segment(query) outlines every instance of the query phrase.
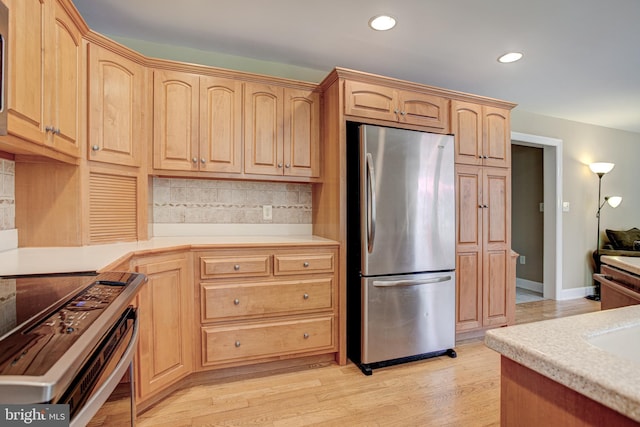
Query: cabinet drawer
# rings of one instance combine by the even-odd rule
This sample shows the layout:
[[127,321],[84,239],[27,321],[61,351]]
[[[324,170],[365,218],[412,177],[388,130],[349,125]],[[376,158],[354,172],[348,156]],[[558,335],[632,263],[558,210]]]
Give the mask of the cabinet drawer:
[[333,289],[331,278],[319,278],[321,279],[263,283],[237,284],[226,285],[206,284],[201,285],[202,317],[202,322],[221,320],[227,318],[235,318],[281,314],[290,314],[313,310],[331,309],[333,305],[332,299]]
[[309,273],[329,273],[334,271],[334,253],[326,252],[328,253],[299,254],[291,255],[275,255],[274,260],[274,275],[300,274]]
[[235,325],[227,327],[202,327],[202,364],[206,366],[242,360],[249,360],[298,352],[302,352],[325,349],[329,350],[333,348],[332,330],[333,326],[333,317],[324,317],[320,318],[239,326]]
[[266,254],[262,255],[240,256],[200,257],[200,270],[202,279],[215,278],[242,277],[250,277],[269,276],[271,272],[270,256]]

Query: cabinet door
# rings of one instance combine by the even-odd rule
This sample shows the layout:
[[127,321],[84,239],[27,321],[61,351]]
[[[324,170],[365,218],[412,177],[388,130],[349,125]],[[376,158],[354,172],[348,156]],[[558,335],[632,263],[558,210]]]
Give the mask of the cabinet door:
[[457,208],[456,223],[456,283],[457,287],[456,316],[456,330],[460,332],[481,328],[483,319],[482,314],[483,295],[482,288],[483,275],[482,230],[482,171],[481,167],[463,166],[456,165],[456,204]]
[[397,121],[396,109],[397,110],[395,90],[387,87],[372,84],[353,81],[345,81],[345,115],[350,115],[374,119]]
[[242,82],[227,79],[201,76],[200,81],[200,158],[206,160],[200,163],[200,170],[215,172],[242,173]]
[[484,113],[484,146],[483,150],[484,154],[484,165],[498,167],[510,167],[511,161],[511,147],[510,124],[510,114],[509,110],[491,107],[483,107]]
[[306,177],[319,177],[320,111],[320,96],[318,92],[289,89],[284,89],[284,175]]
[[283,88],[279,87],[260,84],[247,83],[245,89],[245,130],[244,134],[245,142],[245,173],[254,174],[277,175],[283,175]]
[[192,284],[189,280],[187,254],[170,257],[160,257],[140,261],[135,270],[146,275],[149,280],[138,293],[139,325],[140,335],[136,357],[137,399],[142,400],[161,390],[192,372],[193,366],[193,324],[194,320],[190,314],[193,308],[193,297]]
[[129,166],[141,166],[141,145],[147,143],[147,133],[144,118],[144,114],[147,85],[145,67],[97,45],[89,45],[88,53],[89,105],[89,129],[88,156],[89,160],[98,161]]
[[483,298],[483,322],[485,326],[506,325],[509,318],[510,310],[515,309],[514,290],[515,284],[509,279],[510,233],[510,214],[511,210],[510,201],[510,170],[498,168],[483,168],[483,206],[487,206],[483,210],[483,281],[484,285]]
[[10,133],[41,144],[44,142],[44,137],[43,82],[44,65],[43,60],[44,42],[43,25],[45,14],[45,4],[40,0],[12,0],[7,4],[10,10],[9,17],[9,31],[11,35],[8,50],[9,57],[8,68],[8,127]]
[[448,129],[448,118],[449,114],[448,107],[449,101],[441,97],[416,92],[406,91],[398,91],[398,107],[399,111],[398,120],[402,123],[429,127],[441,129]]
[[81,92],[81,81],[80,77],[81,63],[81,36],[80,31],[62,6],[57,1],[48,3],[52,6],[52,17],[44,21],[51,26],[45,30],[47,44],[45,48],[45,121],[45,131],[47,127],[54,128],[48,132],[50,142],[56,150],[77,157],[80,153],[79,140],[78,142]]
[[455,163],[462,164],[479,165],[483,164],[483,154],[482,150],[483,142],[483,130],[482,107],[476,104],[454,100],[451,103],[451,130],[454,135],[455,145]]
[[161,70],[154,70],[154,158],[153,165],[155,169],[196,171],[200,162],[199,149],[198,123],[199,117],[199,76],[187,73]]

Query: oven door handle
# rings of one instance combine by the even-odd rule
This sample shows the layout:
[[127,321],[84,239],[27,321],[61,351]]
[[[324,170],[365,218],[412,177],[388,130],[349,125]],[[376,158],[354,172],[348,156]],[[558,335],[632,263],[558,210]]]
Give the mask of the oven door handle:
[[[93,417],[109,397],[124,375],[127,369],[129,369],[132,363],[136,348],[138,339],[138,318],[137,314],[134,320],[131,338],[127,347],[120,360],[110,375],[98,389],[94,391],[92,395],[75,415],[70,423],[70,427],[79,427],[84,426],[89,423]],[[133,384],[134,378],[132,374],[130,380]]]

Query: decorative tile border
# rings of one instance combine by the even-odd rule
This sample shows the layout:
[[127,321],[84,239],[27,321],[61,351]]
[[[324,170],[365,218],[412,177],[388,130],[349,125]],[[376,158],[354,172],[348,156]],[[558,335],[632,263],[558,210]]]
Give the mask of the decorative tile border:
[[[182,224],[312,224],[312,190],[310,184],[209,180],[153,177],[152,216],[154,223]],[[272,220],[263,220],[263,205],[272,205]]]
[[15,229],[15,161],[4,159],[0,159],[0,230],[6,230]]

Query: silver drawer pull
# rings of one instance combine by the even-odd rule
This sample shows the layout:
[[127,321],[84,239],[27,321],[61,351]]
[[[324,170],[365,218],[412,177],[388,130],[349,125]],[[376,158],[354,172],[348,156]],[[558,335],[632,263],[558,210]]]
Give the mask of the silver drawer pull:
[[303,336],[304,339],[308,339],[309,338],[309,334],[308,333],[304,333]]
[[234,264],[234,269],[235,271],[239,271],[240,269],[240,265],[236,264],[235,266]]
[[234,305],[239,305],[240,303],[239,299],[234,299]]
[[306,293],[303,295],[303,299],[307,300],[309,299],[309,295],[310,294]]
[[303,267],[307,268],[307,266],[308,268],[310,264],[309,263],[309,262],[304,262],[303,265]]
[[237,348],[241,346],[241,345],[240,341],[235,341],[235,347]]

